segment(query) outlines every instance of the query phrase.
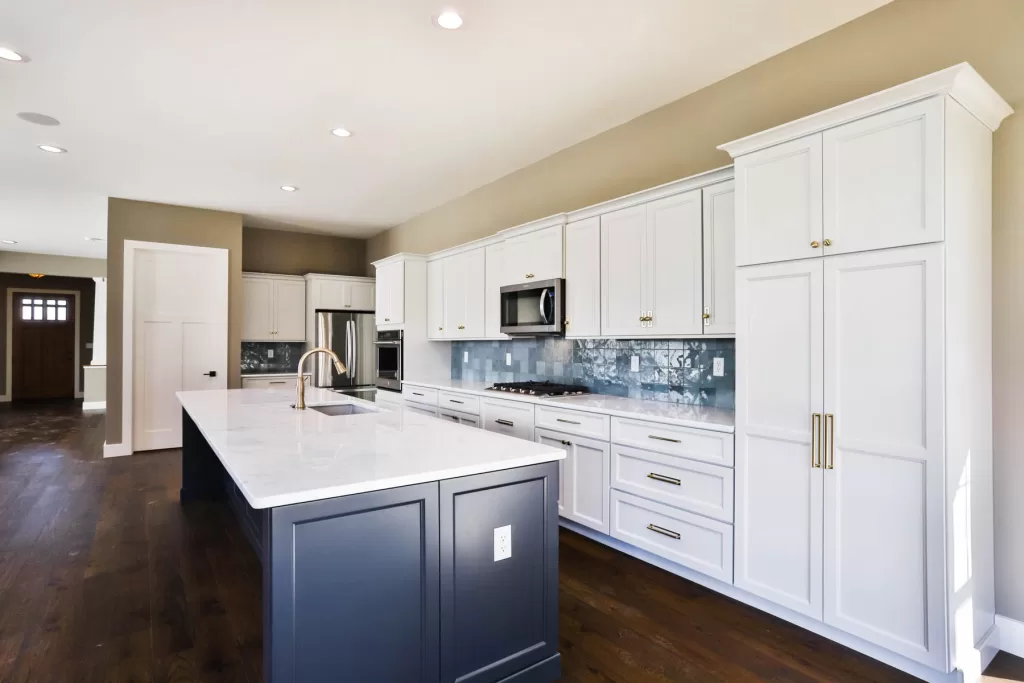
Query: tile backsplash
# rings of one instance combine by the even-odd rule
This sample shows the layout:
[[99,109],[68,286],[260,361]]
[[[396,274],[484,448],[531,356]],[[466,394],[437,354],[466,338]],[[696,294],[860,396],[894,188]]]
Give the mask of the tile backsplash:
[[301,342],[288,343],[278,342],[242,342],[241,349],[241,374],[256,373],[279,373],[296,372],[299,358],[305,350],[305,343]]
[[[585,386],[593,392],[668,402],[714,406],[732,410],[735,406],[735,341],[730,339],[652,340],[629,340],[534,338],[497,341],[452,342],[451,378],[491,382],[514,381],[552,381]],[[723,358],[724,376],[713,376],[713,359]],[[639,371],[631,371],[631,356],[639,357]],[[506,365],[506,354],[511,354],[511,365]]]

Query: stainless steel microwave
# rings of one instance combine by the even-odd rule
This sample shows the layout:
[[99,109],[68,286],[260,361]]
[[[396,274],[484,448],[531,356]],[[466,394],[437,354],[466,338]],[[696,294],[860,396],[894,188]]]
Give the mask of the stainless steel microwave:
[[559,335],[564,334],[564,316],[565,312],[564,293],[564,279],[559,278],[500,287],[500,332],[510,335],[530,336]]

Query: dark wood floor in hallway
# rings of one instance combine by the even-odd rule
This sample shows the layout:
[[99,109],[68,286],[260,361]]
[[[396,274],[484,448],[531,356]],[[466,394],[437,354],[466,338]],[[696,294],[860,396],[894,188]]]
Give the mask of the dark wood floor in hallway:
[[[102,460],[103,416],[68,404],[0,409],[0,682],[261,681],[261,569],[230,513],[221,504],[178,504],[180,455],[174,451]],[[565,530],[561,538],[560,646],[565,680],[581,683],[699,681],[906,681],[909,677],[842,647]],[[990,681],[1024,681],[1024,661],[1003,653],[990,668]]]

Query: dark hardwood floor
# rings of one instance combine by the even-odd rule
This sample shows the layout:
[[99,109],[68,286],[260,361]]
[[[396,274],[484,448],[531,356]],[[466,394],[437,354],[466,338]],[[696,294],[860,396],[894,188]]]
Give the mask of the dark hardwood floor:
[[[103,413],[82,413],[78,403],[0,408],[0,682],[261,681],[261,568],[224,504],[178,504],[179,452],[173,451],[102,460]],[[842,647],[565,530],[561,539],[560,645],[565,680],[580,683],[698,681],[905,681],[909,677]],[[989,669],[990,681],[1024,681],[1024,660],[1002,653]]]

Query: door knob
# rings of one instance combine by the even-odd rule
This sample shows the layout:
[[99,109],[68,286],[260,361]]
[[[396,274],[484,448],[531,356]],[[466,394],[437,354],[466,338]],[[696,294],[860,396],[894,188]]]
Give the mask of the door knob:
[[203,373],[204,376],[208,376],[212,378],[216,377],[218,372],[214,371],[209,371],[211,372]]

